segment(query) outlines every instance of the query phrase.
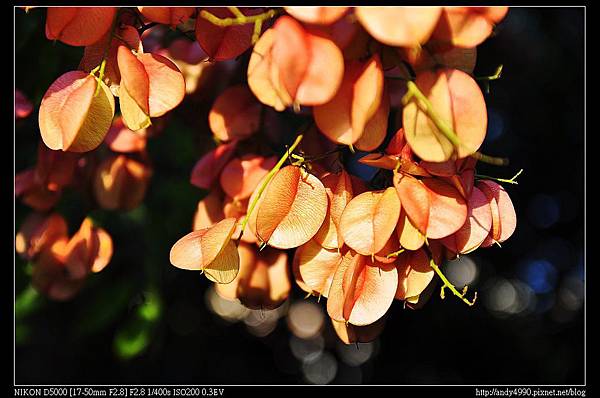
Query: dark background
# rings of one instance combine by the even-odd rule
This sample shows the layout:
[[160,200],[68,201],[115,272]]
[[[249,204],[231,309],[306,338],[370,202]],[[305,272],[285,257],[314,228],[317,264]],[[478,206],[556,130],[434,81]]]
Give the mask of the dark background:
[[[490,131],[481,152],[511,158],[509,167],[480,166],[478,173],[508,178],[523,167],[518,185],[506,185],[518,214],[517,231],[503,246],[478,250],[465,261],[477,274],[470,287],[480,293],[476,306],[468,307],[451,295],[441,301],[437,288],[429,302],[420,310],[403,309],[402,302],[392,304],[384,331],[375,343],[359,347],[368,358],[362,365],[348,360],[347,349],[340,348],[327,322],[322,341],[327,362],[302,363],[290,347],[292,335],[283,316],[268,337],[255,337],[243,322],[228,323],[209,310],[204,295],[210,283],[203,277],[171,267],[167,257],[172,244],[189,230],[193,213],[202,193],[187,182],[193,164],[206,149],[209,131],[198,131],[175,112],[164,134],[149,142],[149,152],[156,170],[143,205],[130,212],[91,211],[91,217],[111,233],[116,246],[113,261],[105,271],[90,278],[83,291],[70,302],[56,303],[28,293],[27,265],[18,256],[15,261],[16,305],[16,384],[163,384],[292,384],[314,382],[309,373],[336,371],[325,382],[349,384],[584,384],[584,181],[584,8],[520,8],[514,7],[498,28],[497,34],[479,47],[476,76],[491,75],[499,63],[505,65],[501,79],[491,83],[487,98]],[[44,35],[44,11],[34,9],[27,15],[17,8],[15,25],[16,85],[37,105],[33,115],[15,126],[15,168],[17,172],[34,165],[39,134],[37,127],[37,108],[46,89],[58,75],[76,68],[83,50],[48,41]],[[88,212],[77,193],[66,191],[57,210],[67,218],[72,234]],[[15,231],[30,210],[17,200]],[[303,292],[294,285],[291,302],[303,301]]]

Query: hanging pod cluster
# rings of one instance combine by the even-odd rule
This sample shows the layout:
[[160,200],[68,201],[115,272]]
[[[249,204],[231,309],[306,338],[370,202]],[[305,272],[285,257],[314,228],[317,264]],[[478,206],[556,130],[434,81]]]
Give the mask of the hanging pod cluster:
[[[339,337],[346,342],[367,341],[379,335],[394,299],[416,309],[427,300],[442,263],[477,249],[506,241],[516,229],[516,213],[506,189],[491,178],[477,176],[477,160],[492,159],[480,153],[486,134],[488,119],[484,95],[473,72],[479,46],[507,14],[507,7],[357,7],[54,7],[47,10],[45,37],[85,49],[78,67],[58,77],[46,91],[37,113],[42,143],[36,166],[17,174],[14,191],[28,205],[41,213],[53,209],[67,186],[89,191],[92,205],[107,210],[130,210],[142,203],[154,169],[147,151],[147,139],[161,133],[170,113],[190,95],[190,112],[197,119],[199,104],[207,104],[205,126],[216,144],[203,152],[191,170],[188,182],[202,191],[188,231],[171,247],[170,262],[177,268],[204,273],[224,299],[237,299],[250,308],[275,308],[288,299],[293,281],[308,294],[327,300],[327,312]],[[28,221],[17,247],[19,253],[38,262],[34,285],[52,297],[71,298],[88,271],[102,269],[112,249],[106,232],[85,221],[76,236],[69,239],[58,215]],[[375,178],[355,171],[365,165],[374,168]],[[466,300],[444,277],[444,286]],[[68,278],[56,271],[69,269]]]
[[[201,270],[214,282],[215,263],[227,270],[227,278],[218,279],[217,292],[226,299],[237,299],[250,308],[274,308],[289,296],[288,270],[283,265],[291,248],[295,250],[291,259],[292,275],[299,287],[311,295],[327,298],[327,311],[340,338],[345,342],[368,341],[381,332],[386,314],[395,298],[415,307],[423,304],[440,263],[507,239],[515,229],[516,214],[505,190],[497,182],[476,178],[476,160],[487,130],[487,114],[484,97],[473,75],[477,46],[491,34],[494,25],[506,15],[506,7],[460,8],[424,7],[286,7],[285,12],[263,31],[251,50],[247,71],[247,83],[227,87],[215,100],[209,114],[209,125],[219,144],[200,158],[192,170],[190,183],[209,192],[198,203],[191,232],[172,246],[171,263],[179,268]],[[240,22],[261,14],[252,9],[240,9],[241,17],[229,10],[206,8],[218,21],[241,21],[226,27],[198,17],[195,36],[214,60],[231,59],[250,46],[248,25]],[[280,126],[277,115],[291,112],[312,117],[314,126],[303,132],[304,140],[296,154],[294,143],[277,163],[272,152],[255,149],[267,126]],[[368,152],[359,161],[388,176],[383,186],[348,173],[342,153],[357,150]],[[207,236],[218,240],[217,256],[201,256]],[[226,43],[229,38],[240,46],[209,46],[216,35]],[[227,222],[226,232],[217,226]]]

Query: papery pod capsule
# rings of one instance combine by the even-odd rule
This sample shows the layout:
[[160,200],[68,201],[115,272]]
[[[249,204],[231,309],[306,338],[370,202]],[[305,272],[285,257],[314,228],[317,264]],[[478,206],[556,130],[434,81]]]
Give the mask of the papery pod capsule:
[[45,29],[46,37],[50,40],[59,40],[69,45],[76,46],[85,46],[93,44],[99,41],[110,29],[117,11],[116,7],[48,7]]
[[142,202],[152,174],[151,168],[147,165],[124,155],[119,155],[106,158],[99,166],[96,172],[94,180],[94,191],[95,197],[102,208],[110,210],[119,209],[132,209],[138,206]]
[[[109,129],[114,115],[115,107],[113,96],[108,87],[102,82],[98,82],[94,76],[80,71],[72,71],[64,74],[55,81],[48,89],[42,100],[39,111],[39,125],[42,138],[44,142],[50,149],[77,152],[86,152],[94,149],[101,144]],[[97,84],[101,85],[97,92]]]

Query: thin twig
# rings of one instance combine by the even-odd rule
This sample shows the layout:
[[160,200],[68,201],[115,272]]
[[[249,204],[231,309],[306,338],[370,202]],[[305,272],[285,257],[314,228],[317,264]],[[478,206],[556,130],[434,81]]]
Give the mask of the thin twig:
[[460,293],[456,288],[446,277],[441,271],[439,267],[435,263],[433,259],[430,260],[430,265],[443,282],[444,284],[441,289],[440,293],[441,299],[445,298],[444,289],[447,288],[451,290],[454,295],[458,297],[464,302],[470,306],[472,306],[475,304],[477,297],[477,292],[475,292],[473,300],[469,301],[465,296],[467,292],[468,288],[466,285]]
[[243,234],[245,228],[253,211],[266,187],[271,180],[277,172],[282,166],[288,158],[290,153],[297,147],[303,138],[303,134],[299,134],[296,138],[294,142],[290,147],[289,150],[285,152],[278,162],[269,172],[265,178],[264,182],[260,186],[256,196],[253,201],[249,206],[246,216],[245,216],[241,225],[241,229],[239,235],[237,239],[239,241]]
[[480,174],[476,174],[475,177],[481,179],[488,179],[500,182],[508,183],[518,185],[518,183],[516,179],[523,171],[523,169],[520,169],[512,178],[508,179],[504,179],[485,175]]

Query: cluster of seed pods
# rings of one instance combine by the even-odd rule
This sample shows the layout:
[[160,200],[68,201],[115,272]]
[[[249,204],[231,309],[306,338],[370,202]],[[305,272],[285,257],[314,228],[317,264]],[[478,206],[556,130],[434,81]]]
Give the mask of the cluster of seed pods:
[[[211,191],[198,205],[191,232],[177,242],[171,250],[171,263],[179,268],[202,271],[212,281],[217,283],[217,292],[227,299],[237,299],[250,308],[273,308],[283,303],[290,293],[290,279],[292,275],[299,287],[311,295],[327,298],[327,309],[332,321],[342,323],[335,328],[348,333],[348,328],[373,325],[385,315],[395,298],[415,305],[435,277],[434,266],[480,248],[503,242],[511,236],[516,226],[516,215],[509,196],[502,186],[491,180],[475,179],[475,159],[469,158],[439,163],[413,160],[408,144],[401,145],[403,132],[401,128],[386,149],[386,154],[367,161],[386,167],[385,161],[395,166],[389,172],[390,186],[384,189],[369,189],[368,184],[341,168],[335,172],[312,166],[315,175],[306,164],[288,164],[271,175],[277,158],[246,154],[238,157],[233,146],[222,145],[199,160],[192,174],[191,182]],[[219,170],[210,180],[203,181],[197,176],[208,176],[204,169]],[[291,276],[287,266],[288,249],[294,249]]]
[[[198,203],[192,232],[176,242],[171,251],[171,263],[179,268],[203,271],[224,298],[237,299],[249,307],[273,308],[288,298],[290,273],[282,264],[291,256],[292,278],[310,295],[327,298],[327,311],[343,341],[372,339],[395,298],[416,305],[444,261],[505,240],[515,231],[516,216],[507,192],[493,180],[475,179],[476,154],[486,135],[487,115],[483,94],[472,76],[476,56],[475,46],[491,34],[493,23],[502,19],[507,9],[456,10],[436,8],[380,10],[364,7],[353,9],[317,7],[310,11],[291,7],[257,41],[248,64],[248,84],[229,87],[217,98],[209,115],[210,128],[221,144],[201,158],[192,170],[191,183],[211,192]],[[260,126],[261,104],[280,112],[293,107],[299,113],[310,106],[316,132],[329,140],[322,148],[342,152],[348,148],[369,152],[359,162],[381,169],[385,184],[376,188],[348,172],[340,160],[332,166],[310,158],[318,158],[319,153],[285,154],[278,164],[272,154],[248,153],[240,143],[251,139]],[[396,133],[389,137],[390,114],[396,108]],[[458,30],[459,21],[479,24],[479,28]],[[401,20],[413,29],[391,28]],[[318,148],[319,144],[309,144],[305,147]],[[400,79],[387,81],[389,75]],[[414,76],[408,76],[407,64]]]
[[[478,45],[488,38],[509,10],[505,7],[288,7],[272,9],[226,7],[49,7],[46,20],[46,38],[85,48],[79,66],[55,79],[39,105],[38,119],[42,141],[36,166],[16,175],[16,195],[38,212],[49,212],[59,200],[64,187],[76,185],[91,193],[92,203],[107,210],[130,210],[142,202],[153,170],[146,151],[146,139],[161,131],[164,118],[207,81],[205,64],[245,60],[239,75],[219,90],[208,115],[208,125],[218,145],[203,155],[192,169],[190,183],[208,192],[199,202],[190,232],[173,245],[169,261],[178,268],[200,271],[216,284],[218,293],[254,309],[280,306],[289,296],[293,281],[310,295],[327,298],[327,312],[343,341],[369,340],[382,330],[382,322],[394,299],[418,306],[444,260],[507,240],[516,228],[516,214],[506,190],[495,181],[476,176],[477,159],[490,159],[479,152],[487,131],[487,113],[484,96],[474,75]],[[41,238],[23,238],[18,250],[41,246],[30,258],[51,252],[60,264],[69,264],[69,240],[61,233],[51,232],[60,223],[45,221],[39,220],[22,227],[22,236],[57,235],[56,244],[33,244]],[[287,127],[279,115],[308,122],[284,154],[263,141],[281,137]],[[348,170],[349,155],[357,150],[367,153],[358,161],[379,170],[377,180],[362,180]],[[19,95],[14,117],[25,117],[31,112],[25,99]],[[161,47],[165,30],[185,35]],[[88,220],[83,222],[81,235],[95,236]],[[86,264],[96,255],[91,243]]]

